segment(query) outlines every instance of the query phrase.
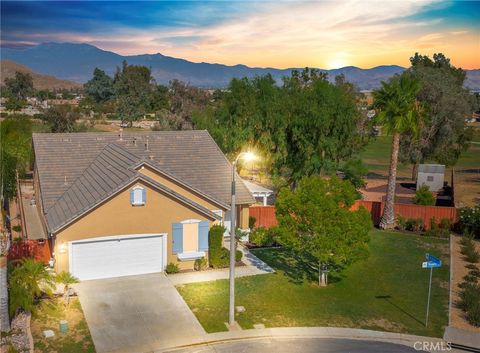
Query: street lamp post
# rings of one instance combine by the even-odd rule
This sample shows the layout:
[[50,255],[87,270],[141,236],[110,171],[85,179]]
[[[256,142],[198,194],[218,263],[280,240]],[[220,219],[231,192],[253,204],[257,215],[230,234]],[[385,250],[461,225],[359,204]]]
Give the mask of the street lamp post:
[[232,176],[231,193],[230,236],[230,255],[229,278],[229,325],[232,326],[235,321],[235,275],[236,241],[236,198],[236,165],[239,159],[243,156],[246,161],[253,160],[255,157],[252,152],[241,152],[232,163]]

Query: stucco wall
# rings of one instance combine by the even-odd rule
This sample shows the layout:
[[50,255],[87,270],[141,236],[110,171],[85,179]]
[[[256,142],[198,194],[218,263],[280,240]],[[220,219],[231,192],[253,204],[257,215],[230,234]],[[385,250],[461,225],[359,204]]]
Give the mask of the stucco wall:
[[[63,242],[66,249],[69,241],[105,236],[150,233],[168,233],[167,263],[177,263],[176,255],[172,255],[172,224],[188,219],[208,220],[211,224],[213,220],[166,194],[159,191],[142,182],[138,182],[131,186],[140,185],[146,189],[146,205],[134,207],[130,203],[130,187],[126,189],[98,207],[85,215],[63,230],[56,234],[56,240],[54,249],[56,257],[55,271],[68,271],[68,250],[60,254],[60,247]],[[183,269],[192,268],[194,261],[179,262],[179,267]]]

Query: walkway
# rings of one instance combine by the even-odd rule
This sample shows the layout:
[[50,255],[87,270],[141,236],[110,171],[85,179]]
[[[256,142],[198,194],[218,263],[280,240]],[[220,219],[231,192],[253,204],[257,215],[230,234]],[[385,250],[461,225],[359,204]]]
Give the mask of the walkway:
[[35,240],[39,239],[46,239],[46,235],[43,227],[41,222],[37,207],[35,203],[33,184],[29,183],[21,182],[20,186],[21,188],[21,197],[22,205],[26,226],[26,238]]
[[[175,285],[193,283],[211,281],[229,278],[229,268],[225,268],[223,269],[210,270],[195,272],[180,273],[168,275],[168,279]],[[242,251],[244,255],[242,259],[246,266],[240,266],[235,268],[235,277],[241,277],[273,273],[273,269],[250,252],[247,248],[240,244],[237,249]],[[228,247],[229,243],[227,240],[224,245]]]

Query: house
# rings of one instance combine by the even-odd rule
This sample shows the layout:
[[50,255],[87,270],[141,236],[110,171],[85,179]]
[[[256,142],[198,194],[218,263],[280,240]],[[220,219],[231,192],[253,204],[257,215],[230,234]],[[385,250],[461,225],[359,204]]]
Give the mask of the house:
[[[192,269],[196,259],[208,256],[208,230],[214,224],[220,224],[229,219],[231,180],[231,165],[207,131],[143,131],[145,132],[108,133],[32,134],[35,158],[34,175],[34,185],[37,208],[53,251],[54,267],[57,272],[68,271],[82,280],[113,277],[163,271],[168,263],[177,263],[181,269]],[[248,206],[255,202],[241,179],[237,177],[237,219],[239,228],[248,228]]]
[[273,191],[253,182],[247,180],[243,180],[245,185],[252,195],[257,201],[261,201],[264,206],[267,206],[268,197],[269,197],[274,193]]
[[428,186],[430,191],[437,192],[441,190],[444,186],[444,182],[445,166],[436,164],[420,164],[418,169],[417,176],[417,187],[416,185],[417,190],[424,185]]

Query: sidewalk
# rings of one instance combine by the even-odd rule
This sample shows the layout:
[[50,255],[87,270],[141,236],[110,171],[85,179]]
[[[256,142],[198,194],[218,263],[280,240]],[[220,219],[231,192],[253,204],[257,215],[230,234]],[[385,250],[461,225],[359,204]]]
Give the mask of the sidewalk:
[[[167,275],[167,277],[173,285],[203,282],[224,279],[229,279],[229,268],[225,268],[223,269],[210,270],[184,273],[173,274]],[[238,250],[242,251],[244,255],[242,259],[246,266],[235,267],[235,278],[249,276],[272,273],[275,271],[269,266],[251,253],[247,248],[240,244],[238,244]],[[228,241],[224,246],[228,246]]]

